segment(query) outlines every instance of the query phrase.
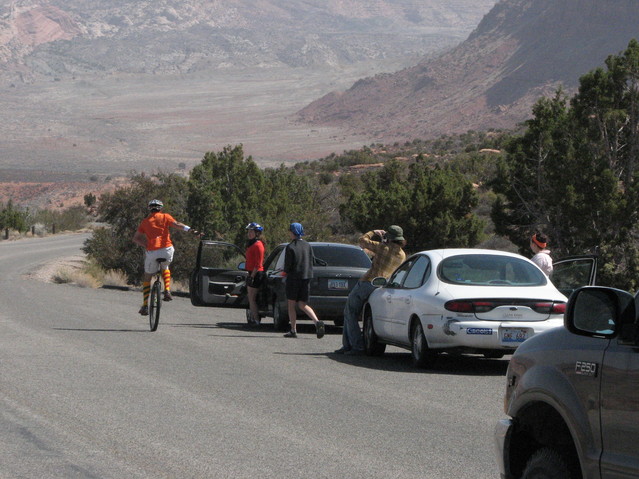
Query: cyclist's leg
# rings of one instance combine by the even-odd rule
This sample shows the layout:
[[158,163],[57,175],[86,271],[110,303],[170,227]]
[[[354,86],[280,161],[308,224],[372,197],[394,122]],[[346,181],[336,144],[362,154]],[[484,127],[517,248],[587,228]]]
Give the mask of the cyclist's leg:
[[165,256],[166,260],[162,267],[162,276],[164,284],[164,291],[165,289],[164,298],[166,300],[172,299],[170,292],[171,282],[171,274],[170,270],[169,265],[172,261],[174,252],[174,248],[172,246],[165,249]]
[[143,293],[143,301],[142,306],[148,306],[148,300],[150,292],[150,281],[143,281],[143,285],[142,289]]
[[162,268],[162,275],[164,286],[164,290],[166,291],[170,291],[171,281],[171,273],[169,268],[167,264],[167,266]]
[[147,314],[148,308],[148,303],[150,291],[150,287],[152,276],[153,271],[156,266],[153,265],[154,260],[152,256],[148,250],[145,254],[144,271],[142,288],[143,296],[143,301],[142,306],[139,311],[139,313],[144,315]]

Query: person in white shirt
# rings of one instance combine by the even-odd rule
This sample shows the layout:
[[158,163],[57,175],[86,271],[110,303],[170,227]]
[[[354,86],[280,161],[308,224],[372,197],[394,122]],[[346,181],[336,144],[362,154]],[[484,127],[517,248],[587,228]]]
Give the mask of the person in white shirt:
[[549,277],[553,270],[553,262],[548,249],[547,250],[548,239],[544,234],[537,232],[531,237],[530,245],[532,252],[533,250],[534,256],[530,259]]

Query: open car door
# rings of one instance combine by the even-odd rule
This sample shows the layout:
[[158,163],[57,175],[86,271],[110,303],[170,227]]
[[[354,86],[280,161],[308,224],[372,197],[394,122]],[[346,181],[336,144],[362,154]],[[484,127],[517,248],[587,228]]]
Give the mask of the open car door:
[[559,291],[569,298],[573,291],[583,286],[595,285],[597,272],[597,255],[586,255],[563,258],[553,263],[553,270],[550,276],[551,281]]
[[189,286],[190,299],[194,306],[209,306],[247,308],[248,303],[246,288],[246,279],[248,272],[240,268],[245,260],[244,252],[234,244],[207,240],[202,240],[199,245],[195,269],[191,275]]

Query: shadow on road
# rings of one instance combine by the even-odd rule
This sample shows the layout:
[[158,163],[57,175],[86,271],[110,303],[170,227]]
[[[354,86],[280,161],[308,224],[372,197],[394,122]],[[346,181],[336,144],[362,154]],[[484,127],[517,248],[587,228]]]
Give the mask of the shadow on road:
[[421,369],[413,366],[410,353],[406,352],[389,352],[380,357],[358,356],[348,356],[332,353],[325,354],[332,360],[357,367],[386,371],[427,374],[436,374],[490,376],[505,376],[508,365],[508,359],[502,359],[498,360],[469,355],[458,355],[440,354],[433,366],[427,369]]
[[[263,324],[256,326],[252,326],[246,323],[230,322],[220,322],[216,323],[199,323],[187,324],[183,323],[167,324],[168,325],[178,327],[187,327],[199,329],[226,329],[236,331],[256,332],[278,336],[282,335],[287,331],[276,331],[271,323]],[[298,323],[297,330],[300,336],[311,335],[315,336],[315,326],[309,323]],[[342,335],[341,329],[335,326],[325,325],[325,335]]]
[[[314,352],[302,353],[298,352],[276,351],[277,355],[325,357],[335,361],[357,367],[385,371],[425,374],[471,375],[484,376],[505,376],[508,365],[509,356],[503,359],[488,359],[475,355],[440,354],[432,367],[427,369],[420,369],[412,365],[410,352],[400,351],[390,351],[379,357],[359,356],[348,356],[336,354],[332,351],[321,353]],[[259,326],[251,326],[246,323],[234,322],[219,322],[215,323],[173,324],[169,326],[233,331],[237,334],[212,334],[212,336],[246,338],[244,337],[281,338],[284,332],[274,330],[272,324],[263,324]],[[315,326],[308,322],[297,324],[298,339],[315,339]],[[326,324],[326,335],[342,335],[342,329],[333,325]]]
[[92,328],[53,328],[51,329],[62,331],[72,331],[95,332],[133,332],[135,333],[150,332],[149,328],[145,329],[114,329]]
[[[427,369],[420,369],[412,365],[410,352],[400,351],[390,351],[379,357],[361,356],[349,356],[337,354],[332,351],[303,353],[297,352],[273,351],[276,355],[325,357],[331,360],[356,367],[376,370],[406,373],[490,376],[505,376],[508,366],[509,356],[503,359],[488,359],[474,355],[440,354],[433,366]],[[188,328],[208,330],[226,330],[237,334],[211,334],[211,336],[234,338],[256,337],[277,339],[281,338],[284,332],[274,330],[272,324],[263,324],[259,326],[251,326],[245,323],[237,322],[217,322],[215,323],[162,323],[162,327]],[[117,329],[95,328],[52,328],[61,331],[108,332],[120,333],[124,332],[147,333],[149,329]],[[315,325],[308,323],[300,323],[297,327],[299,339],[315,339]],[[331,325],[326,325],[326,335],[341,335],[341,328]]]

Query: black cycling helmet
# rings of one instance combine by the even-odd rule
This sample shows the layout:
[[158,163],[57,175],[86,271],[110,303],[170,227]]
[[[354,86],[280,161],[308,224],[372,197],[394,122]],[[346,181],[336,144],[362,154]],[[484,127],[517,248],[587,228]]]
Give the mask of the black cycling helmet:
[[262,226],[255,222],[252,222],[248,224],[245,229],[248,230],[253,230],[257,232],[262,232],[264,228]]
[[149,210],[154,211],[158,211],[164,207],[163,202],[157,199],[152,199],[148,204],[148,206]]

